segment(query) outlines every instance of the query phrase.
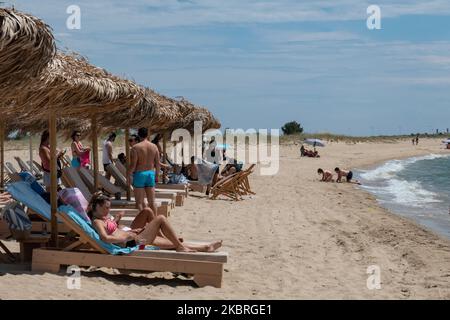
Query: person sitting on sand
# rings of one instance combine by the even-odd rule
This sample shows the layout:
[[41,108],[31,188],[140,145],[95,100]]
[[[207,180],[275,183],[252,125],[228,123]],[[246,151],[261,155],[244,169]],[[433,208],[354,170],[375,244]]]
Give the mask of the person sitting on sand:
[[336,181],[337,182],[339,183],[342,182],[342,178],[345,177],[348,184],[349,183],[361,184],[357,181],[353,181],[353,172],[349,170],[342,170],[336,166],[335,171],[337,173],[338,177]]
[[187,243],[178,237],[166,217],[162,215],[154,216],[150,208],[143,209],[136,217],[131,225],[131,230],[125,231],[119,223],[123,216],[123,212],[114,218],[110,215],[111,199],[101,192],[94,194],[89,205],[88,216],[91,218],[93,226],[98,233],[102,241],[115,244],[121,244],[125,243],[128,246],[133,246],[137,243],[141,244],[143,243],[156,246],[162,249],[173,249],[180,252],[213,252],[222,246],[222,241],[215,241],[205,245]]
[[333,178],[333,174],[330,171],[324,170],[321,168],[319,168],[317,172],[318,172],[319,175],[322,175],[322,179],[319,181],[324,182],[334,182]]

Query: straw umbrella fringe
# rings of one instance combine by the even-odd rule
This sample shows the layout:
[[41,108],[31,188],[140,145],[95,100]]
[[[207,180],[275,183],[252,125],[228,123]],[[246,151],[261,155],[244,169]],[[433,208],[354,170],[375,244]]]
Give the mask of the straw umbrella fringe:
[[0,8],[0,95],[4,101],[10,97],[14,97],[15,93],[28,85],[31,80],[40,74],[54,57],[56,52],[56,48],[53,35],[49,26],[39,19],[27,14],[17,12],[11,9]]
[[56,112],[60,116],[84,119],[94,112],[108,111],[109,112],[122,107],[135,104],[143,97],[143,91],[136,83],[112,75],[103,69],[92,66],[82,57],[75,54],[68,54],[58,53],[55,57],[43,71],[40,76],[28,89],[23,91],[5,108],[9,117],[13,116],[20,112],[31,121],[35,121],[47,118],[49,112]]

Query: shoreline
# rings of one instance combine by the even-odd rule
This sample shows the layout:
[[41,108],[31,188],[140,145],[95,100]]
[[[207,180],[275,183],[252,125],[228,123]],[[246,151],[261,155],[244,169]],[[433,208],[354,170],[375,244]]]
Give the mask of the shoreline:
[[[396,211],[385,207],[379,203],[379,199],[375,195],[368,191],[363,189],[362,186],[355,186],[355,189],[373,197],[376,203],[376,205],[380,207],[380,209],[384,210],[390,214],[407,221],[408,222],[413,224],[417,227],[422,228],[437,237],[442,238],[442,240],[450,242],[450,238],[441,234],[434,230],[429,227],[425,226],[411,218],[403,216],[400,212],[396,212]],[[392,157],[386,160],[379,161],[369,164],[355,170],[373,170],[382,166],[390,161],[397,160],[401,161],[429,155],[446,155],[450,156],[450,152],[446,149],[442,149],[442,152],[434,152],[430,153],[428,152],[420,153],[416,155],[412,156],[400,157]],[[450,202],[448,205],[450,206]]]

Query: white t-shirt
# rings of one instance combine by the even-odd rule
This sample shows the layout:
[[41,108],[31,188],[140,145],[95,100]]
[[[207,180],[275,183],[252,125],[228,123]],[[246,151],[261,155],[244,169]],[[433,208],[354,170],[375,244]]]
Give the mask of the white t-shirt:
[[109,157],[108,151],[106,146],[109,141],[107,140],[106,139],[103,143],[102,156],[103,164],[111,164],[112,162],[110,158]]

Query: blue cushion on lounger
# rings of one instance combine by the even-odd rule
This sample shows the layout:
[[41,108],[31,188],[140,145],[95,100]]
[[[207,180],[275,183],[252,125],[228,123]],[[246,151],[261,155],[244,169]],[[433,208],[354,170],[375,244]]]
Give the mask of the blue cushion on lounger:
[[51,208],[49,204],[37,193],[33,190],[28,182],[20,181],[18,182],[11,183],[6,186],[7,192],[17,201],[22,203],[29,208],[36,212],[40,215],[45,219],[49,221],[51,220]]
[[87,222],[79,216],[76,212],[74,208],[66,205],[67,206],[62,206],[57,209],[62,214],[66,215],[68,217],[80,226],[86,234],[104,249],[109,253],[114,255],[123,254],[129,254],[138,249],[138,246],[129,248],[123,248],[111,243],[107,243],[101,240],[99,235],[90,223]]

